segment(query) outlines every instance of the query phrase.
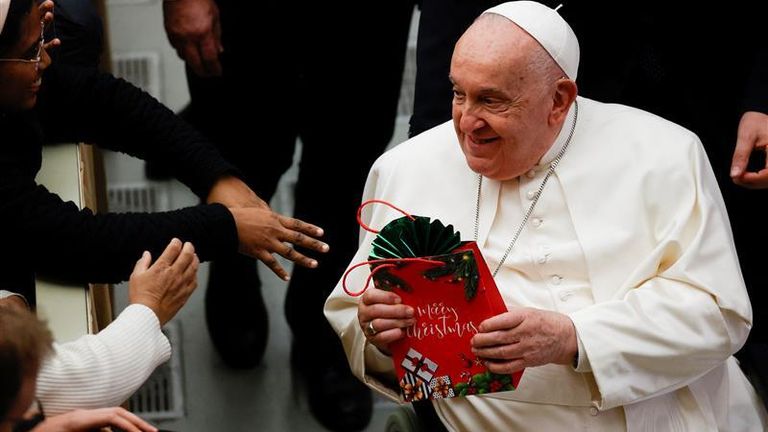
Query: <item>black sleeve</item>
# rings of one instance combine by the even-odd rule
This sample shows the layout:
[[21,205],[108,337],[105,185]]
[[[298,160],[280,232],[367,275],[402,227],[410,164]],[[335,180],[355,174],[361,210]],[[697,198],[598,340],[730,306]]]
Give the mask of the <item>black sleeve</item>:
[[34,271],[74,282],[115,282],[127,279],[142,252],[147,249],[157,258],[172,237],[193,242],[200,260],[207,260],[236,252],[238,243],[235,224],[230,212],[222,204],[205,205],[162,213],[93,214],[90,210],[80,210],[73,202],[63,202],[61,198],[20,175],[18,169],[9,165],[5,158],[0,163],[0,229],[3,234],[2,248],[33,264]]
[[45,73],[37,107],[39,118],[47,141],[84,141],[147,160],[152,160],[171,169],[174,175],[200,197],[204,199],[215,180],[225,174],[239,175],[234,166],[225,161],[216,148],[198,132],[151,96],[123,80],[90,68],[52,65]]
[[750,80],[748,84],[746,93],[744,111],[756,111],[768,114],[768,46],[763,43],[760,47],[755,59],[755,64],[751,74]]

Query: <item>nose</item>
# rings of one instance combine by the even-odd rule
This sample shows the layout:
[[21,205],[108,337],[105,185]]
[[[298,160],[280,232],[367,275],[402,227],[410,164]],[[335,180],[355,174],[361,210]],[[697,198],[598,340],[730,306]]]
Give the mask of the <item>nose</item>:
[[460,116],[459,127],[462,133],[469,134],[483,128],[486,124],[485,120],[478,114],[473,104],[465,104],[459,108],[460,110],[459,114]]

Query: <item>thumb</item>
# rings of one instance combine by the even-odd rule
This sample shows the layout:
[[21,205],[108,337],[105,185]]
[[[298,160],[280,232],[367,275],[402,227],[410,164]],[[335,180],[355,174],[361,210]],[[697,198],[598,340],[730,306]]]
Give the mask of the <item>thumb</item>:
[[134,273],[142,273],[146,271],[149,267],[151,263],[151,255],[149,251],[144,251],[140,259],[136,263],[134,269]]

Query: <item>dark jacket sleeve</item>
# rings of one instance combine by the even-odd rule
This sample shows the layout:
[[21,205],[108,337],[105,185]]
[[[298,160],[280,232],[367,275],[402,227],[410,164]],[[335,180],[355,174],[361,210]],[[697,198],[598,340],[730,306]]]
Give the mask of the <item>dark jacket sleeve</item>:
[[193,242],[200,260],[207,260],[236,252],[238,243],[235,224],[230,212],[222,204],[204,205],[175,211],[159,213],[94,214],[89,210],[80,210],[73,202],[67,202],[31,180],[27,180],[4,158],[0,163],[0,230],[4,233],[2,249],[27,262],[33,263],[33,270],[56,278],[80,282],[115,282],[127,279],[142,252],[148,249],[156,259],[173,236]]
[[768,114],[768,46],[764,42],[760,47],[755,59],[755,64],[747,87],[744,111],[756,111]]
[[201,198],[205,197],[216,179],[225,174],[239,175],[234,166],[224,160],[216,148],[192,127],[148,94],[125,81],[89,68],[52,65],[45,73],[38,105],[38,115],[47,141],[84,141],[143,159],[156,161],[162,166],[170,168],[174,175]]

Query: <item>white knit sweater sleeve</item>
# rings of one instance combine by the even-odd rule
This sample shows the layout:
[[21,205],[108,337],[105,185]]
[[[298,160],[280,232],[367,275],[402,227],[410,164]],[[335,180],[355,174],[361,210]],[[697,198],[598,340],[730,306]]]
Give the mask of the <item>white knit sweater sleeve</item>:
[[133,394],[158,366],[170,358],[171,348],[168,340],[160,330],[159,322],[153,311],[146,306],[134,304],[127,307],[116,320],[98,334],[83,336],[69,343],[54,344],[54,352],[42,366],[37,383],[37,397],[41,402],[46,415],[53,415],[80,408],[87,409],[120,405]]

